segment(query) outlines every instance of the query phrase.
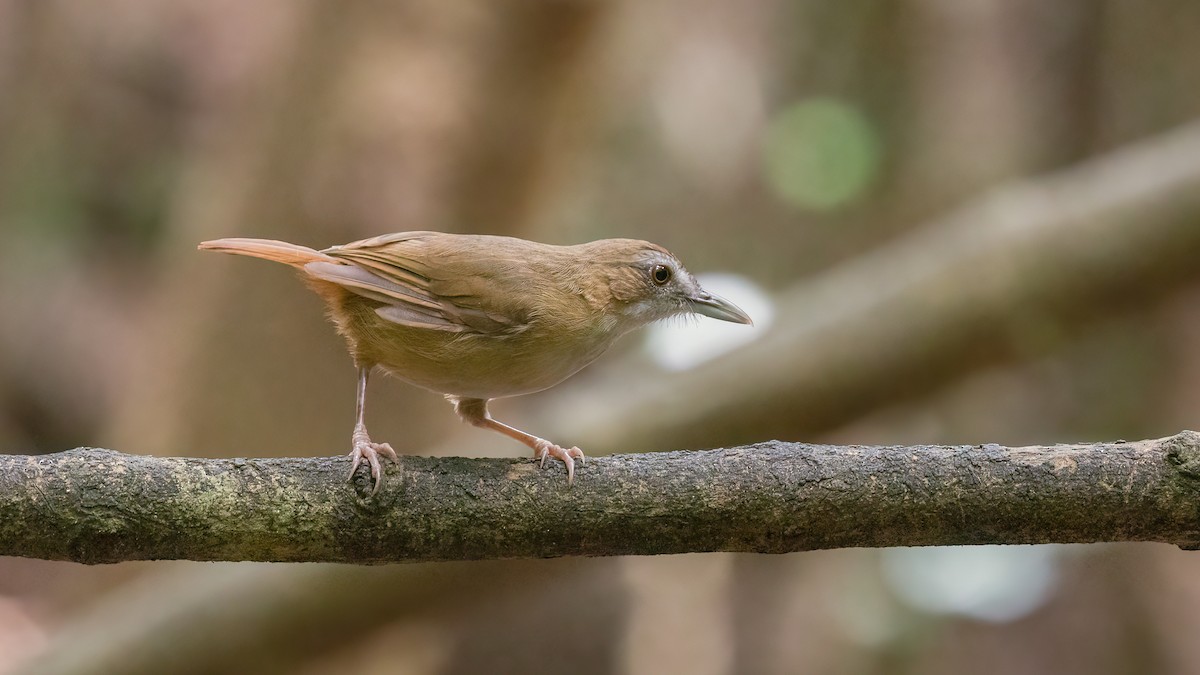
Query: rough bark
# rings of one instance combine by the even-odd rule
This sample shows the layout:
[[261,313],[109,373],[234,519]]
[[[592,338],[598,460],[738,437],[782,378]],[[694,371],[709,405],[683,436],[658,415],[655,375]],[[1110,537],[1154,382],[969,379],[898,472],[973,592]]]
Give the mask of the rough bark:
[[861,546],[1120,541],[1160,541],[1193,548],[1200,537],[1200,433],[1184,432],[1159,440],[1013,448],[998,446],[834,446],[776,442],[704,451],[619,455],[591,460],[569,487],[559,470],[541,470],[526,460],[409,457],[400,471],[393,467],[379,496],[366,498],[367,478],[361,470],[352,486],[345,483],[346,458],[205,460],[135,456],[97,449],[78,449],[42,457],[0,457],[0,554],[94,563],[142,559],[314,561],[361,563],[738,551],[770,553]]

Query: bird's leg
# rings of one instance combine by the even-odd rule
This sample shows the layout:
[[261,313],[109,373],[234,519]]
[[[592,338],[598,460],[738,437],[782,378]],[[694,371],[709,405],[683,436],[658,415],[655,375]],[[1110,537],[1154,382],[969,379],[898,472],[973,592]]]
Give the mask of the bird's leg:
[[584,454],[578,447],[565,449],[549,441],[532,435],[493,419],[487,409],[487,400],[452,396],[446,396],[455,407],[456,413],[465,421],[477,427],[494,430],[522,443],[534,450],[536,461],[540,461],[543,468],[547,456],[552,456],[562,461],[567,467],[569,484],[573,483],[574,467],[574,460],[579,459],[581,463],[586,461]]
[[352,450],[349,454],[352,458],[352,465],[348,479],[352,479],[361,462],[365,459],[369,466],[373,482],[372,496],[377,492],[382,482],[382,470],[379,455],[383,454],[398,464],[397,454],[388,443],[375,443],[371,441],[365,425],[365,399],[367,384],[371,366],[359,366],[358,373],[356,408],[356,422],[352,437]]

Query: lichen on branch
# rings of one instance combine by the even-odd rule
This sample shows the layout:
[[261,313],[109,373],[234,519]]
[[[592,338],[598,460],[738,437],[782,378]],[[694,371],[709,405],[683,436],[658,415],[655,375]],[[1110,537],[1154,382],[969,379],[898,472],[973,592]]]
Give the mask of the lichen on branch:
[[569,486],[558,467],[542,469],[527,460],[405,457],[400,467],[390,467],[383,490],[371,498],[365,473],[346,483],[347,458],[229,459],[161,458],[82,448],[45,456],[0,456],[0,554],[92,563],[147,559],[310,561],[357,563],[738,551],[770,553],[859,546],[1120,541],[1160,541],[1191,548],[1200,540],[1200,434],[1186,431],[1171,437],[1147,441],[1022,447],[982,446],[838,446],[775,442],[711,450],[593,457]]

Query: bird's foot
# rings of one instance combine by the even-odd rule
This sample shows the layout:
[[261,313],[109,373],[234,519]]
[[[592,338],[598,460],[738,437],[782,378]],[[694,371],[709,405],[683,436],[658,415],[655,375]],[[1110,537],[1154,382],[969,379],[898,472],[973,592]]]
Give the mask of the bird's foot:
[[361,463],[365,460],[369,467],[373,483],[372,495],[377,493],[382,482],[383,472],[379,455],[384,455],[395,463],[399,463],[397,454],[388,443],[376,443],[372,441],[364,428],[357,428],[353,435],[353,448],[349,455],[352,459],[352,466],[347,480],[352,480],[355,473]]
[[577,447],[565,449],[544,439],[537,439],[534,449],[535,453],[534,460],[540,462],[540,467],[544,468],[546,457],[551,456],[563,461],[567,469],[569,485],[573,483],[574,467],[574,460],[578,459],[582,463],[586,463],[586,458],[583,452]]

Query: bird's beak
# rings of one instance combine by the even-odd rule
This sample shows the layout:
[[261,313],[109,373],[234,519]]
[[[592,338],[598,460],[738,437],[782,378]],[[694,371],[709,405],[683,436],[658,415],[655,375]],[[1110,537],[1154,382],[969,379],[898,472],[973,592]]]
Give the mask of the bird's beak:
[[694,312],[720,320],[749,325],[753,325],[752,319],[741,309],[732,303],[720,297],[702,290],[698,291],[690,300],[691,308]]

